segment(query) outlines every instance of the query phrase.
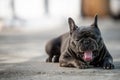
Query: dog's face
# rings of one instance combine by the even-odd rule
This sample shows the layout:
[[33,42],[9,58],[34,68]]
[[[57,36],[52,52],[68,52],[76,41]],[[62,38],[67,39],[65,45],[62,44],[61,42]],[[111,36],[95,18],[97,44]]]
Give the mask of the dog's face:
[[97,25],[97,16],[95,16],[95,19],[93,24],[87,27],[85,26],[77,27],[75,24],[75,23],[72,18],[69,18],[68,21],[70,28],[70,45],[77,55],[78,56],[83,60],[87,62],[92,62],[90,61],[94,60],[94,58],[98,56],[98,52],[100,47],[101,47],[101,42],[102,40],[100,31]]

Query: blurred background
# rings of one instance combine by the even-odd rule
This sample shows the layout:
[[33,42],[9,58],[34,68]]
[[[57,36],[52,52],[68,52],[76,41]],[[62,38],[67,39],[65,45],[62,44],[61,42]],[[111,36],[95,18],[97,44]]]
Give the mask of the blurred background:
[[60,25],[65,24],[68,22],[66,21],[68,17],[72,17],[72,18],[81,20],[85,18],[89,18],[94,16],[96,14],[103,18],[107,18],[120,19],[120,1],[118,0],[90,0],[92,1],[84,0],[64,0],[27,0],[0,0],[0,27],[1,31],[4,29],[8,28],[15,29],[21,29],[25,31],[36,30],[46,30],[46,28],[49,29],[53,29],[59,26]]
[[93,23],[93,18],[97,13],[99,17],[98,23],[99,27],[100,28],[108,48],[112,54],[114,58],[118,57],[120,50],[120,45],[119,47],[120,41],[120,13],[120,0],[0,0],[0,63],[6,63],[10,62],[14,63],[19,62],[29,61],[33,60],[44,61],[47,56],[45,53],[45,46],[46,42],[53,38],[58,36],[68,31],[69,31],[69,29],[67,21],[68,17],[72,17],[75,21],[78,26],[82,26],[83,25],[87,26]]

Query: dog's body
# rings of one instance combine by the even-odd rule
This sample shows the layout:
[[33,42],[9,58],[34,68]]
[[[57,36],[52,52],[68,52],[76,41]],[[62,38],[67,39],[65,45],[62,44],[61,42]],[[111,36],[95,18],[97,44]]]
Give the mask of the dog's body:
[[59,58],[61,54],[61,45],[63,45],[64,39],[66,39],[69,35],[70,34],[66,33],[62,35],[49,41],[46,46],[46,51],[49,56],[46,60],[46,62],[59,62]]
[[101,33],[97,25],[97,17],[96,15],[94,23],[88,27],[77,27],[74,22],[73,19],[69,18],[68,21],[70,28],[70,32],[64,34],[48,42],[46,46],[46,51],[49,56],[46,61],[47,62],[59,62],[61,67],[70,67],[85,68],[89,67],[89,65],[104,67],[102,68],[107,69],[112,69],[114,68],[112,56],[111,56],[106,48],[106,47],[101,36]]

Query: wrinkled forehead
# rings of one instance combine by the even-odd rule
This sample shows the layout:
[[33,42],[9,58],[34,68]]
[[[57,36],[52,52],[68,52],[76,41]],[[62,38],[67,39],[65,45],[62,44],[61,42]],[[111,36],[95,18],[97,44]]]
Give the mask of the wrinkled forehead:
[[89,26],[81,26],[80,28],[79,26],[77,30],[76,28],[75,34],[81,34],[79,35],[86,34],[91,34],[92,35],[93,34],[100,35],[100,33],[98,29],[93,28]]
[[96,29],[88,26],[89,27],[82,26],[80,27],[79,27],[74,31],[72,36],[74,37],[87,36],[85,35],[89,36],[87,35],[91,36],[95,35],[96,36],[101,36],[99,30]]
[[83,26],[79,27],[77,27],[79,28],[75,31],[80,34],[84,32],[85,33],[93,33],[94,31],[91,27]]

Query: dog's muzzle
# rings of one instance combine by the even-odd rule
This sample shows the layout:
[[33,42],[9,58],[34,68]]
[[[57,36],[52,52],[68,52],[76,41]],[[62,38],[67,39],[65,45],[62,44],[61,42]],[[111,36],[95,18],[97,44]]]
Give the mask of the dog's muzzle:
[[85,60],[83,61],[88,61],[89,62],[93,60],[93,52],[97,50],[98,50],[98,45],[96,41],[94,39],[90,38],[85,38],[81,40],[80,40],[78,44],[78,51],[81,53],[83,53],[83,57],[81,57]]

